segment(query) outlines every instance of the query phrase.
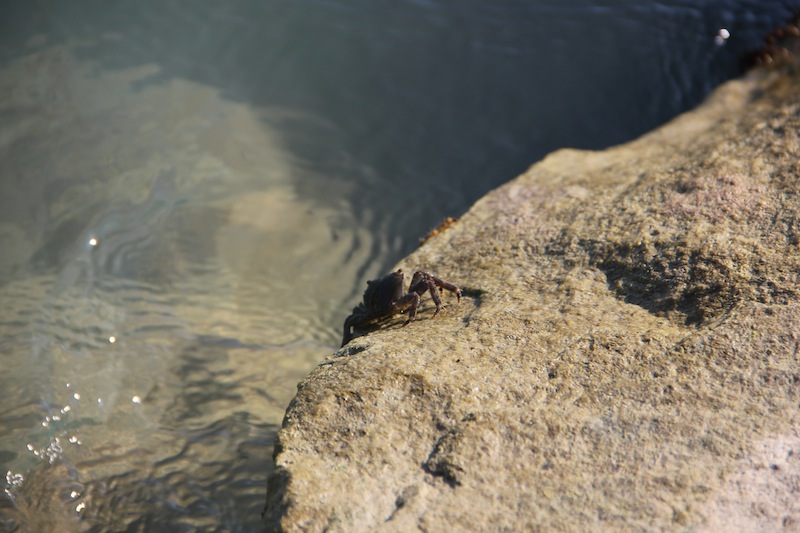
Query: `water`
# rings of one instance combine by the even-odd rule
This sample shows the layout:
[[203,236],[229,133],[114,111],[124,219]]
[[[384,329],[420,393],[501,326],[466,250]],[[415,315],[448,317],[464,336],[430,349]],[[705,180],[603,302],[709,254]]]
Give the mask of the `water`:
[[[0,474],[6,475],[0,499],[0,529],[36,531],[257,531],[274,437],[297,382],[340,342],[340,326],[368,279],[383,273],[445,217],[460,215],[475,200],[557,147],[601,148],[631,139],[698,103],[714,86],[738,73],[738,57],[789,16],[793,2],[726,0],[658,2],[613,1],[287,1],[207,3],[203,2],[5,2],[0,23],[0,269]],[[721,27],[732,35],[715,43]]]

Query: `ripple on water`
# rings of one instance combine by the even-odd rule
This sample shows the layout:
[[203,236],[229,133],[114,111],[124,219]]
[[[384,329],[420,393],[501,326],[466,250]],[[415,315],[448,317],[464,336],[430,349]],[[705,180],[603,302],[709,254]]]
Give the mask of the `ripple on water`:
[[[0,200],[0,248],[11,251],[0,258],[0,391],[0,458],[6,491],[0,494],[0,528],[16,526],[33,531],[61,530],[254,529],[260,517],[274,436],[297,382],[337,344],[339,331],[330,324],[352,291],[353,278],[370,262],[369,232],[337,232],[349,216],[299,200],[292,186],[294,168],[263,118],[269,113],[222,99],[214,90],[182,80],[131,87],[159,70],[154,65],[96,73],[65,47],[44,48],[2,68],[0,85],[17,84],[2,105],[20,110],[0,126],[0,147],[10,156],[0,158],[0,174],[13,175],[30,187],[12,188]],[[28,98],[28,84],[60,88],[58,98]],[[113,131],[128,131],[127,143],[120,143]]]
[[[32,302],[49,302],[39,322],[11,328],[0,318],[4,336],[2,357],[9,371],[0,376],[5,409],[0,417],[0,452],[11,475],[22,475],[23,483],[9,488],[15,503],[0,507],[0,519],[22,523],[34,528],[61,523],[69,515],[106,530],[144,527],[151,523],[207,529],[219,523],[241,523],[243,509],[256,521],[262,505],[272,443],[287,400],[294,392],[294,384],[321,355],[318,345],[271,346],[239,340],[252,335],[237,326],[225,304],[206,294],[190,292],[180,307],[151,286],[142,291],[128,279],[123,290],[112,282],[95,284],[89,297],[76,288],[53,296],[55,281],[52,277],[8,284],[0,289],[0,299],[29,307]],[[0,317],[13,316],[15,310],[6,308]],[[202,319],[187,311],[202,309]],[[109,332],[117,335],[115,343],[108,342]],[[39,513],[45,503],[53,512]]]

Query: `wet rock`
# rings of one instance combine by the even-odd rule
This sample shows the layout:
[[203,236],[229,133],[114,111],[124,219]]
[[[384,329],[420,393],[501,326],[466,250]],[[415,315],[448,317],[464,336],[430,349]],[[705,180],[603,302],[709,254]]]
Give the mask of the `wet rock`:
[[485,196],[461,219],[434,236],[400,265],[407,270],[426,269],[464,288],[461,306],[444,296],[449,306],[433,319],[429,298],[415,321],[401,329],[402,318],[353,341],[318,366],[299,386],[279,434],[265,517],[267,528],[291,531],[552,530],[726,528],[741,524],[753,529],[772,530],[800,523],[798,456],[800,452],[800,288],[800,78],[791,68],[781,72],[758,72],[720,87],[702,107],[631,143],[599,152],[559,150],[513,181]]

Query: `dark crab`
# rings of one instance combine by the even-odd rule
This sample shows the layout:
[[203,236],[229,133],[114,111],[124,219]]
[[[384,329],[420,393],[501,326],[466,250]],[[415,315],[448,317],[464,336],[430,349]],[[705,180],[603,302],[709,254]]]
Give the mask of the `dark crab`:
[[354,308],[352,314],[345,320],[342,347],[353,338],[353,328],[361,328],[383,321],[393,316],[408,311],[408,317],[403,326],[414,320],[421,298],[426,292],[430,292],[436,306],[434,317],[440,311],[443,306],[440,294],[444,289],[455,293],[459,303],[461,298],[461,289],[452,284],[424,271],[416,271],[412,277],[408,292],[404,291],[404,284],[405,274],[401,269],[375,280],[370,280],[363,296],[363,302]]

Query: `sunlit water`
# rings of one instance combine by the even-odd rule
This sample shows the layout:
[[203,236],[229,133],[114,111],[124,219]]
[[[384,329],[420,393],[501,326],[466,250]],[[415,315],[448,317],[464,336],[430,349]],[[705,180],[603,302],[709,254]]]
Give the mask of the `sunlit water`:
[[630,139],[699,102],[717,83],[738,73],[738,57],[772,27],[786,20],[793,2],[733,1],[632,2],[487,1],[434,2],[286,1],[242,2],[6,2],[0,22],[0,471],[5,478],[0,501],[0,529],[27,531],[257,531],[274,437],[297,382],[340,342],[340,325],[365,283],[414,248],[419,237],[447,216],[458,216],[476,199],[558,146],[599,148]]

